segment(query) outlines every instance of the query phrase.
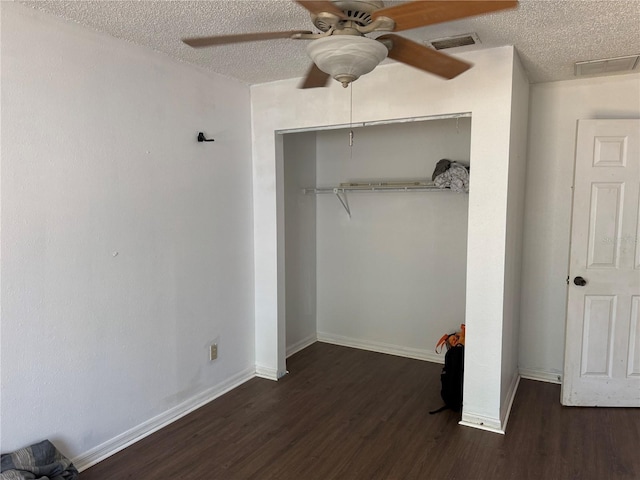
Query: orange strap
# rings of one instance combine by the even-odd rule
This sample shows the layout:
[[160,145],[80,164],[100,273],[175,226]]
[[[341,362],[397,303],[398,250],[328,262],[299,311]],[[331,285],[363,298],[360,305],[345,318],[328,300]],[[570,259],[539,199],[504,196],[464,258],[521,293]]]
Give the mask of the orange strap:
[[[436,353],[440,353],[442,350],[442,348],[445,344],[449,337],[449,335],[448,334],[444,334],[437,343],[436,347],[435,349]],[[441,350],[439,352],[438,349],[440,346]]]
[[[465,324],[461,324],[460,331],[452,334],[446,334],[441,337],[437,344],[435,349],[436,353],[441,353],[443,347],[448,343],[451,347],[458,345],[458,344],[463,345],[465,344],[465,339],[466,331]],[[437,349],[440,348],[440,351]]]

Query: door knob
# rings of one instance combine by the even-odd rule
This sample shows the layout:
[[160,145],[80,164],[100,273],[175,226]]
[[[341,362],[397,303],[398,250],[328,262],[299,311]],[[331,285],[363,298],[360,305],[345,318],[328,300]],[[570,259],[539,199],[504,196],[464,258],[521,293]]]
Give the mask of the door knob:
[[587,282],[583,277],[579,276],[576,276],[573,281],[575,285],[580,286],[584,286],[588,283]]

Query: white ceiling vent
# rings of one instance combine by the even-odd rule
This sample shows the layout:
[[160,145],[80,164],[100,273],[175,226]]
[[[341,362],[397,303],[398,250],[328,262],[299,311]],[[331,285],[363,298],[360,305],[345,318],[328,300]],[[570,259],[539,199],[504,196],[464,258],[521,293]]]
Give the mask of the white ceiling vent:
[[621,56],[620,57],[596,60],[577,62],[575,64],[575,75],[578,76],[599,75],[620,72],[631,71],[638,67],[640,55]]
[[425,41],[426,45],[436,50],[440,50],[460,47],[482,43],[476,33],[470,33],[466,34],[448,37]]

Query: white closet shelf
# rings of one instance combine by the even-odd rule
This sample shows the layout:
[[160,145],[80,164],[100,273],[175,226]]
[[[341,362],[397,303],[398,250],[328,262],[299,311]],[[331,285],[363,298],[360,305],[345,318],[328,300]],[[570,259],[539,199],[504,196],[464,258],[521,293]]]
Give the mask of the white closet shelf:
[[347,213],[350,218],[351,214],[346,195],[348,193],[364,193],[393,192],[451,192],[451,189],[443,189],[430,182],[392,182],[352,183],[342,183],[338,186],[332,187],[316,187],[303,189],[303,194],[335,194]]
[[449,189],[441,189],[432,183],[422,182],[403,183],[393,182],[382,182],[380,183],[357,183],[341,184],[335,187],[322,187],[306,188],[302,191],[306,194],[332,194],[354,192],[397,192],[420,191],[446,191]]

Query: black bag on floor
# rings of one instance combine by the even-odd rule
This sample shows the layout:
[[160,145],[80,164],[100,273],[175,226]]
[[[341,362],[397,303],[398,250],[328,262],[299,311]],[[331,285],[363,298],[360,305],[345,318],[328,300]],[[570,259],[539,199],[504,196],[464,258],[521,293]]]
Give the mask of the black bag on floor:
[[450,348],[445,355],[445,363],[441,375],[441,396],[446,405],[438,409],[428,413],[433,414],[449,409],[459,412],[462,408],[463,392],[464,358],[464,346],[458,345]]

